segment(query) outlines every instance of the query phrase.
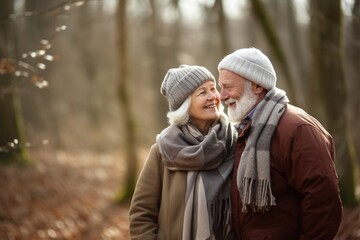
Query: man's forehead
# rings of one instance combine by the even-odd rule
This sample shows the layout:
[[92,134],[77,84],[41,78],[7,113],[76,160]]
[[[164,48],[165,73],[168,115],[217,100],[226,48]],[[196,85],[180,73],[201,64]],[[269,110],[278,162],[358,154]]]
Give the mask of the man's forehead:
[[219,76],[219,84],[223,85],[225,84],[229,84],[240,83],[245,79],[236,74],[229,71],[225,71],[227,72],[220,73]]

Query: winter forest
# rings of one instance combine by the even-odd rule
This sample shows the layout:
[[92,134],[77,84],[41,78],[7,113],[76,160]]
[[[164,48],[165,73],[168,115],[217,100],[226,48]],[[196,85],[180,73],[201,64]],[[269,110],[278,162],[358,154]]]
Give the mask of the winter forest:
[[217,77],[217,64],[227,54],[239,48],[255,46],[269,56],[277,73],[277,86],[285,90],[291,103],[300,107],[317,118],[333,136],[336,147],[336,164],[344,210],[344,217],[336,240],[360,239],[360,124],[360,0],[123,0],[2,0],[0,7],[0,239],[129,239],[127,211],[138,175],[150,147],[155,141],[156,134],[168,125],[166,115],[168,108],[166,100],[159,91],[162,80],[168,69],[184,64],[205,66]]

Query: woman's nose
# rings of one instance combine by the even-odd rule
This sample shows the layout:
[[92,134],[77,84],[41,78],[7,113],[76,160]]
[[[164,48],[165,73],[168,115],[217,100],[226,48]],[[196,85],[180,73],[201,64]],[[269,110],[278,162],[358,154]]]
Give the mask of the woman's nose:
[[208,99],[209,100],[211,100],[215,98],[215,99],[219,98],[219,92],[215,91],[217,92],[210,92]]
[[210,93],[208,96],[208,100],[211,100],[215,98],[215,94],[214,93]]

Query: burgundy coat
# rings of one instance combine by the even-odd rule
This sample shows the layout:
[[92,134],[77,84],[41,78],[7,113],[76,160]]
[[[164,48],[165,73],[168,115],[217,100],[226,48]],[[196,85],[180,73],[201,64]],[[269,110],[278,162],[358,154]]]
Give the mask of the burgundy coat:
[[273,194],[276,199],[276,205],[267,212],[263,213],[255,213],[250,211],[246,213],[241,212],[242,205],[236,183],[237,171],[241,155],[245,146],[245,140],[250,131],[250,121],[238,138],[235,162],[232,183],[232,209],[234,229],[236,234],[236,239],[249,240],[321,240],[330,240],[334,238],[340,225],[342,214],[342,203],[339,195],[338,180],[334,163],[335,155],[334,143],[331,136],[318,121],[299,108],[289,105],[280,120],[272,138],[270,154],[270,163],[271,185]]

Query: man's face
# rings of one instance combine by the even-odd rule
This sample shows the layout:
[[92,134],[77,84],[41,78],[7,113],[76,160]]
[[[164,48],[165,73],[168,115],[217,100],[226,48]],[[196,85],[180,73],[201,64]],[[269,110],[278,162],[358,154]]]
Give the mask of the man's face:
[[221,88],[220,95],[221,99],[224,104],[228,106],[228,115],[231,121],[234,122],[239,123],[252,108],[256,104],[257,100],[257,95],[254,94],[252,90],[252,86],[251,82],[234,73],[230,71],[224,70],[219,70],[219,84]]

